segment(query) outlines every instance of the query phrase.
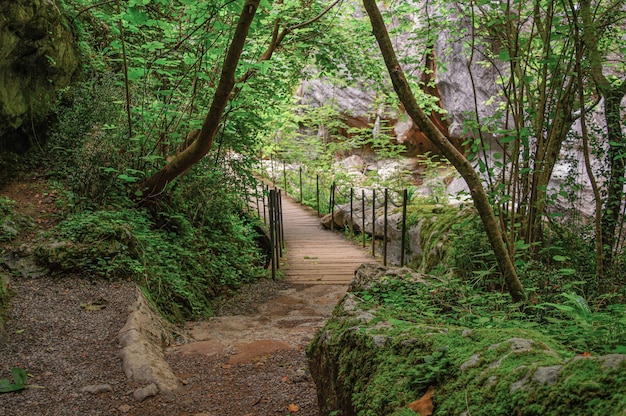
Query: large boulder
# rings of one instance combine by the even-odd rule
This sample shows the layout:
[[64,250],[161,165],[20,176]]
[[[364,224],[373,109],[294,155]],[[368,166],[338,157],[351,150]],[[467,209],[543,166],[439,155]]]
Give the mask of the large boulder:
[[66,17],[55,0],[12,0],[0,2],[0,149],[16,152],[24,152],[33,144],[45,138],[46,123],[51,107],[55,103],[59,89],[68,86],[78,70],[80,61],[76,38],[70,22]]
[[[546,335],[538,331],[514,328],[503,329],[487,326],[471,329],[458,325],[439,325],[436,319],[410,321],[395,318],[384,303],[372,302],[373,294],[378,293],[378,298],[387,299],[394,294],[394,281],[405,279],[404,289],[413,285],[415,291],[426,291],[434,297],[433,280],[405,269],[386,269],[376,265],[365,265],[357,270],[354,284],[338,305],[324,328],[319,331],[307,350],[309,366],[317,387],[320,414],[350,416],[413,415],[407,406],[434,389],[432,400],[435,415],[493,416],[502,415],[626,415],[626,355],[614,354],[599,356],[575,355]],[[429,310],[414,312],[428,314]]]

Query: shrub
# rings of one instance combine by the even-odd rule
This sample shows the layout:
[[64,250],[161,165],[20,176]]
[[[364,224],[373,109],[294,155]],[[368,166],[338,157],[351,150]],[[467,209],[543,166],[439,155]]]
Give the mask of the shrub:
[[146,294],[164,315],[174,321],[209,315],[211,302],[216,295],[236,288],[242,283],[256,278],[264,273],[259,261],[259,250],[254,244],[253,224],[224,209],[216,214],[223,223],[219,228],[206,217],[195,225],[182,213],[171,208],[161,209],[155,218],[145,210],[141,210],[131,205],[111,210],[82,211],[70,214],[36,244],[35,253],[39,260],[54,270],[87,274],[90,278],[123,279],[132,279],[142,286]]

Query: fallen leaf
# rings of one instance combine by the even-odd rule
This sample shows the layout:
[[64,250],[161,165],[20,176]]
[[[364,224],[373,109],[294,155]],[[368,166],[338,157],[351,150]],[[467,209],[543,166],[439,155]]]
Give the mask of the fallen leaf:
[[97,311],[101,310],[105,308],[108,302],[106,299],[101,298],[87,303],[81,303],[81,307],[87,311]]
[[286,382],[289,378],[286,374],[282,379],[281,378],[282,382]]
[[288,411],[291,413],[292,412],[294,413],[299,411],[299,406],[298,406],[294,404],[290,404],[288,407]]
[[434,406],[432,402],[432,397],[434,393],[434,387],[430,386],[425,394],[419,399],[409,404],[408,407],[411,410],[417,413],[421,416],[430,416],[433,414],[433,410]]

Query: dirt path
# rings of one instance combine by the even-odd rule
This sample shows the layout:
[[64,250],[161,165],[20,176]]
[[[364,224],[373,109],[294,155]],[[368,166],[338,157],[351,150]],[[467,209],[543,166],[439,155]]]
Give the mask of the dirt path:
[[[145,386],[127,379],[122,371],[118,334],[136,297],[134,285],[129,282],[94,282],[79,276],[39,277],[14,275],[11,287],[15,294],[7,327],[11,340],[0,347],[0,378],[10,378],[10,367],[24,367],[29,375],[28,383],[31,387],[19,392],[0,395],[0,416],[60,415],[219,416],[318,415],[316,391],[308,371],[304,349],[346,290],[346,285],[318,284],[341,281],[347,283],[354,273],[351,264],[331,280],[306,278],[304,284],[296,282],[264,280],[244,288],[237,295],[220,306],[217,316],[206,321],[186,323],[176,343],[165,349],[166,361],[183,385],[182,391],[174,397],[159,395],[138,402],[133,393]],[[303,265],[309,277],[315,275],[314,267],[320,267],[319,276],[331,276],[330,269],[324,262],[324,251],[337,257],[338,249],[314,251],[312,244],[299,249],[296,241],[287,239],[287,266]],[[20,195],[32,195],[31,201],[23,197],[19,204],[38,213],[36,222],[45,222],[49,196],[28,187],[28,191],[19,188]],[[92,304],[103,304],[103,308],[88,308]],[[344,248],[351,245],[343,240]],[[330,234],[331,239],[342,238]],[[319,220],[310,217],[314,224]]]
[[269,282],[246,289],[222,308],[221,315],[202,322],[189,322],[182,333],[193,341],[167,348],[167,361],[183,381],[196,384],[196,389],[189,389],[197,402],[198,389],[204,393],[203,407],[205,411],[199,415],[318,415],[315,387],[308,372],[304,350],[344,294],[357,266],[372,259],[357,246],[349,243],[338,234],[322,230],[318,218],[286,197],[283,204],[286,250],[282,266],[286,279],[283,283]]

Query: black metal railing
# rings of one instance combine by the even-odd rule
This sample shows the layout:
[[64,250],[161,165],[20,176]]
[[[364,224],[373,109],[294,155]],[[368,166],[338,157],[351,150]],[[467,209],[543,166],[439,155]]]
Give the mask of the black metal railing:
[[[267,178],[273,183],[282,183],[285,194],[289,194],[300,203],[311,207],[316,210],[318,216],[330,215],[330,229],[336,229],[335,217],[336,207],[349,205],[349,219],[346,223],[347,230],[354,239],[357,233],[354,220],[355,208],[361,201],[361,222],[359,231],[362,245],[366,247],[367,233],[365,227],[366,207],[371,207],[372,222],[370,236],[371,252],[372,256],[377,257],[377,249],[381,252],[383,264],[387,266],[388,258],[387,244],[388,246],[389,212],[391,207],[396,208],[401,214],[401,219],[395,225],[399,227],[401,241],[399,265],[403,267],[406,263],[407,245],[407,207],[409,196],[407,189],[397,191],[386,188],[380,189],[372,188],[371,193],[362,188],[360,194],[355,193],[355,189],[347,178],[338,179],[328,172],[317,172],[302,166],[287,169],[287,165],[283,161],[282,168],[278,177]],[[382,210],[383,222],[382,238],[377,237],[377,221],[379,215]]]
[[284,241],[284,233],[282,203],[282,190],[276,187],[271,187],[263,181],[258,180],[255,186],[250,187],[247,197],[248,207],[255,212],[263,222],[266,228],[265,230],[270,242],[270,259],[272,278],[275,279],[277,272],[280,268],[280,260],[283,256],[283,252],[285,248]]

